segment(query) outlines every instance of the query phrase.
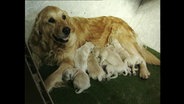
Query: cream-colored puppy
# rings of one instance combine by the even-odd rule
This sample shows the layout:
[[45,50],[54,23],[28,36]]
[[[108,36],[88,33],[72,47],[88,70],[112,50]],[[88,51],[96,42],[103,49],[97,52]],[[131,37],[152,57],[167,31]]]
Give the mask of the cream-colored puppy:
[[84,90],[88,89],[91,85],[90,86],[90,81],[89,77],[86,72],[83,71],[79,69],[80,70],[76,70],[78,71],[74,74],[73,79],[73,85],[75,89],[75,93],[79,94],[83,92]]
[[64,71],[62,76],[62,80],[65,81],[73,80],[73,77],[75,73],[79,70],[81,69],[74,68],[70,68]]
[[85,73],[87,69],[87,61],[89,54],[92,50],[94,47],[94,45],[90,42],[86,42],[84,45],[77,49],[75,55],[74,59],[75,67],[80,69],[84,71]]
[[114,49],[120,56],[122,60],[123,60],[130,56],[130,55],[121,45],[117,39],[111,39],[111,40],[110,44],[114,46],[115,49]]
[[133,75],[136,75],[136,72],[139,70],[140,64],[144,63],[144,60],[141,58],[137,56],[133,55],[132,55],[128,57],[124,60],[125,64],[126,62],[129,68],[130,67]]
[[63,74],[63,78],[61,78],[65,81],[73,80],[71,81],[73,81],[73,85],[75,89],[75,93],[79,94],[83,92],[83,91],[87,89],[91,86],[90,84],[90,80],[88,75],[86,74],[88,73],[86,73],[80,69],[74,68],[69,68],[71,69],[67,69]]
[[131,69],[126,65],[128,64],[122,63],[118,65],[113,65],[105,62],[104,65],[106,65],[107,76],[107,80],[114,79],[118,77],[118,75],[122,75],[126,76],[131,73]]
[[103,66],[105,65],[106,67],[107,75],[106,77],[108,80],[113,79],[118,77],[118,74],[123,74],[125,76],[129,74],[130,73],[130,69],[122,60],[120,56],[117,52],[114,51],[114,47],[111,45],[107,45],[109,46],[105,47],[102,49],[95,48],[95,53],[96,53],[95,55],[100,58],[100,65]]
[[129,67],[131,68],[131,72],[133,72],[130,74],[136,75],[136,73],[140,67],[140,64],[142,64],[144,60],[140,57],[134,55],[130,55],[121,45],[117,39],[112,39],[110,44],[114,46],[115,47],[115,51],[118,52],[122,59],[123,61],[124,59],[124,61],[128,66]]
[[98,81],[101,81],[105,78],[106,74],[102,68],[99,64],[97,59],[94,54],[95,53],[90,53],[89,57],[88,58],[88,67],[87,71],[88,71],[90,77],[95,80],[98,79]]

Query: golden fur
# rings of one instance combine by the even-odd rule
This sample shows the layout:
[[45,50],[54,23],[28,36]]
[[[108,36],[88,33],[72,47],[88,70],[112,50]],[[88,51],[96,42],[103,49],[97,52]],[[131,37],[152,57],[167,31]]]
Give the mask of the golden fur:
[[[45,61],[45,59],[50,51],[51,50],[57,53],[56,58],[53,58],[57,63],[60,67],[45,80],[47,89],[50,89],[54,83],[60,80],[60,75],[62,74],[63,70],[74,67],[74,62],[73,62],[75,50],[78,48],[86,42],[86,41],[91,42],[97,47],[103,47],[108,44],[110,39],[117,39],[121,45],[130,55],[132,54],[143,58],[148,63],[158,65],[160,64],[160,60],[158,59],[148,51],[137,43],[136,35],[132,28],[124,21],[120,18],[109,16],[107,17],[105,16],[93,18],[71,17],[65,11],[53,6],[47,6],[39,13],[36,19],[33,27],[32,32],[29,38],[28,43],[32,52],[33,59],[38,67],[39,68]],[[149,72],[147,68],[145,63],[140,65],[140,72],[139,77],[146,79],[149,77]],[[71,31],[67,30],[68,34],[69,33],[67,37],[63,32],[64,27],[69,27]],[[59,47],[61,51],[57,52],[57,50]],[[47,59],[46,61],[52,61],[53,59],[52,60]]]

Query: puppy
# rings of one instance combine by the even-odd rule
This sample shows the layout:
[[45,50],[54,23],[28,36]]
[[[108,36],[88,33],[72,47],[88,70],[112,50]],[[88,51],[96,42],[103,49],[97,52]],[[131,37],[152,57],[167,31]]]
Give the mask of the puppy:
[[[130,69],[127,65],[127,64],[124,63],[117,52],[114,51],[114,47],[112,45],[108,45],[108,46],[102,49],[98,49],[98,48],[95,49],[96,55],[97,56],[100,58],[100,65],[103,66],[105,65],[106,67],[107,75],[106,77],[109,81],[109,79],[113,79],[118,77],[118,74],[123,74],[124,76],[128,75],[129,72],[130,74]],[[114,75],[113,77],[111,76]]]
[[80,69],[78,69],[76,73],[74,75],[72,79],[73,79],[73,85],[75,89],[75,93],[78,94],[82,93],[84,90],[88,89],[91,85],[90,84],[90,80],[88,75],[86,74],[88,73],[86,73]]
[[81,69],[73,68],[72,68],[65,70],[63,73],[62,80],[66,82],[70,80],[73,80],[74,74],[79,70]]
[[131,73],[130,71],[132,70],[128,67],[127,66],[125,63],[123,63],[119,65],[112,65],[108,63],[104,63],[104,65],[106,65],[107,76],[107,80],[114,79],[118,77],[118,75],[122,75],[126,76]]
[[113,47],[114,45],[114,50],[119,54],[122,60],[123,60],[130,56],[130,55],[121,45],[118,41],[117,39],[112,39],[110,43]]
[[134,55],[132,55],[128,57],[123,61],[129,66],[127,67],[130,67],[133,75],[136,75],[136,73],[139,69],[140,68],[140,64],[142,64],[143,63],[144,65],[144,60],[143,59]]
[[106,74],[102,68],[99,64],[98,61],[93,52],[91,53],[90,54],[88,58],[88,67],[87,71],[90,77],[95,80],[98,79],[98,81],[102,81],[105,77]]
[[69,81],[69,80],[73,81],[73,85],[75,89],[75,93],[78,94],[82,93],[83,91],[87,89],[91,86],[90,84],[90,80],[88,75],[86,74],[88,73],[86,73],[80,69],[76,68],[72,68],[65,70],[63,73],[63,75],[62,80],[65,81]]
[[89,54],[92,50],[94,47],[94,45],[90,42],[86,42],[84,45],[77,49],[75,55],[74,59],[75,67],[81,69],[85,72],[86,72],[87,68],[87,61]]

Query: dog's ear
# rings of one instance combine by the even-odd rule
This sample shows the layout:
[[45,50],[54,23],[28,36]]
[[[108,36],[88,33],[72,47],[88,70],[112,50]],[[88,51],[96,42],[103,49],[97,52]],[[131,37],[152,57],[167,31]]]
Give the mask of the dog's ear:
[[37,45],[41,39],[41,34],[40,36],[41,32],[40,33],[38,26],[39,28],[39,17],[36,17],[32,30],[28,40],[28,43],[30,46],[34,44]]
[[41,11],[37,16],[35,20],[34,27],[33,26],[34,31],[38,34],[36,35],[41,35],[43,33],[39,30],[39,26],[41,21]]
[[68,16],[68,13],[66,11],[62,10],[64,14]]
[[41,64],[41,60],[39,54],[40,56],[40,43],[41,37],[40,32],[38,26],[39,28],[39,23],[40,19],[39,15],[40,15],[39,13],[35,20],[31,33],[28,39],[28,45],[32,55],[32,59],[33,59],[37,67],[38,67],[38,69]]

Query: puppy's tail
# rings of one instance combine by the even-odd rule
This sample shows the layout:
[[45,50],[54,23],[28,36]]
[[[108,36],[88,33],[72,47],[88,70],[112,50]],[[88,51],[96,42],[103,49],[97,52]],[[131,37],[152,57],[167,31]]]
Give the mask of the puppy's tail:
[[141,55],[145,60],[147,63],[156,65],[160,65],[160,60],[155,56],[147,50],[145,50],[147,49],[142,46],[140,46],[137,44],[135,45],[137,49]]

